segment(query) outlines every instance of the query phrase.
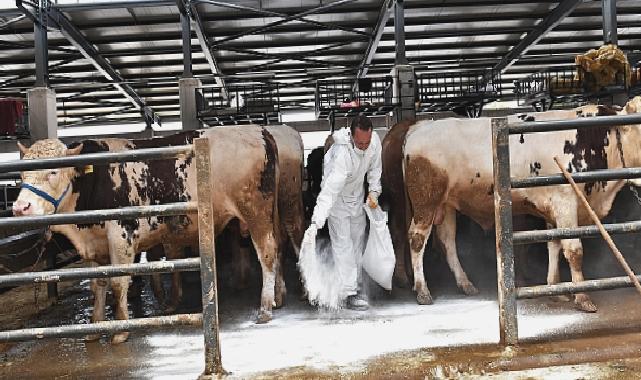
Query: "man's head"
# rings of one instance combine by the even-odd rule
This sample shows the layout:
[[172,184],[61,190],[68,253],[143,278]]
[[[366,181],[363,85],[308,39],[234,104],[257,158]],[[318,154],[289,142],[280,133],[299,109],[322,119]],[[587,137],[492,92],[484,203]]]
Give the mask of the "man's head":
[[359,115],[354,118],[351,123],[350,128],[351,133],[355,148],[363,151],[367,149],[370,144],[372,136],[373,128],[371,121],[365,116]]

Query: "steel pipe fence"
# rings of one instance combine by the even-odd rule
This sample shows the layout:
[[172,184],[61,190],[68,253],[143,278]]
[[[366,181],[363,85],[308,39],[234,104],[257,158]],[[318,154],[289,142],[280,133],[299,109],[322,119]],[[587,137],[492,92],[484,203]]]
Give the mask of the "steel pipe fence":
[[0,276],[0,288],[10,286],[22,285],[36,283],[41,283],[58,282],[92,278],[105,278],[146,274],[161,273],[167,273],[187,271],[195,271],[200,269],[200,258],[189,258],[166,261],[162,261],[134,264],[119,264],[95,267],[90,267],[63,269],[43,272],[23,272],[4,275]]
[[197,207],[195,202],[180,202],[180,203],[146,206],[135,206],[125,207],[118,209],[111,209],[80,211],[71,213],[64,213],[48,215],[0,218],[0,228],[7,227],[23,227],[36,228],[51,225],[80,224],[93,223],[111,220],[133,219],[146,217],[159,216],[172,216],[189,214],[197,211]]
[[[507,118],[492,118],[492,131],[496,238],[500,339],[503,344],[514,345],[518,343],[518,330],[516,300],[526,298],[565,294],[584,291],[605,290],[633,286],[629,277],[619,277],[560,284],[517,288],[515,284],[514,255],[513,248],[514,244],[528,244],[562,239],[579,238],[592,238],[601,236],[597,226],[581,226],[574,228],[568,228],[514,232],[512,226],[512,189],[563,184],[568,184],[567,180],[561,175],[521,178],[510,178],[510,161],[509,136],[513,134],[544,132],[596,127],[614,127],[632,124],[641,124],[641,114],[630,115],[585,117],[569,120],[523,122],[508,124]],[[578,183],[624,179],[641,178],[641,168],[623,168],[573,173],[572,178]],[[603,225],[607,232],[620,234],[641,231],[641,221]]]
[[79,337],[92,334],[112,333],[116,333],[124,331],[134,331],[171,326],[198,326],[202,324],[202,314],[183,314],[179,315],[165,316],[134,319],[104,321],[86,324],[80,324],[57,327],[31,328],[7,331],[0,331],[0,343],[52,338]]
[[[192,145],[144,149],[116,152],[88,154],[66,157],[0,162],[0,173],[102,164],[170,159],[193,154],[195,158],[197,190],[199,202],[183,202],[159,205],[126,207],[108,210],[94,210],[50,215],[0,218],[0,228],[20,226],[40,227],[49,225],[94,223],[103,221],[129,219],[156,216],[174,216],[198,212],[200,258],[196,258],[138,264],[117,265],[86,268],[63,269],[54,271],[21,273],[0,276],[0,287],[38,283],[53,283],[78,279],[115,277],[127,275],[200,270],[202,283],[203,314],[187,314],[139,319],[107,321],[78,325],[25,329],[9,331],[0,331],[0,342],[20,341],[47,338],[74,337],[99,333],[113,333],[179,325],[202,325],[205,340],[205,376],[223,373],[220,352],[217,300],[213,214],[211,194],[212,176],[208,138],[197,138]],[[15,177],[15,172],[8,175]]]
[[68,167],[79,167],[89,165],[128,162],[134,162],[146,160],[159,160],[176,158],[193,152],[193,148],[187,144],[182,146],[177,146],[157,148],[149,148],[116,152],[98,153],[85,154],[73,156],[50,158],[27,160],[18,160],[8,161],[0,163],[0,173],[4,173],[16,171],[24,171]]

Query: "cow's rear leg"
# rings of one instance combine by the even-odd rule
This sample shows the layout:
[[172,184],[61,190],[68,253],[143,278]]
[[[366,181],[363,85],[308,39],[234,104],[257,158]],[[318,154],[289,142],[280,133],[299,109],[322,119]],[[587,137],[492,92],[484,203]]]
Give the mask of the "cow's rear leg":
[[252,240],[250,237],[250,232],[247,224],[239,221],[239,222],[231,224],[228,230],[230,242],[230,247],[232,254],[232,258],[233,288],[236,290],[243,290],[249,288],[250,284],[251,260],[251,254]]
[[264,323],[269,322],[272,318],[272,309],[275,304],[276,272],[275,273],[278,257],[278,245],[273,230],[262,234],[252,231],[252,239],[256,248],[259,261],[261,266],[263,282],[262,286],[260,311],[257,319],[257,323]]
[[[92,317],[91,319],[92,323],[100,322],[105,320],[106,295],[107,287],[109,283],[109,278],[95,278],[91,280],[91,290],[93,294],[94,298],[94,303]],[[86,341],[94,341],[100,339],[100,334],[90,334],[86,336]],[[92,266],[97,266],[94,262]]]
[[[162,283],[162,279],[163,275],[160,273],[155,273],[150,276],[151,280],[152,289],[155,297],[159,305],[163,308],[165,308],[166,303],[164,287]],[[148,262],[160,261],[166,255],[164,249],[162,245],[157,245],[146,251],[146,258]]]
[[[115,277],[111,279],[112,287],[113,292],[116,304],[116,319],[123,320],[127,320],[129,317],[127,299],[127,295],[130,277],[126,276],[121,277]],[[130,333],[128,332],[115,333],[111,340],[114,345],[126,341]]]
[[411,253],[411,258],[414,277],[414,286],[413,290],[417,292],[417,302],[422,305],[428,305],[433,303],[433,300],[425,280],[423,265],[423,254],[426,242],[428,239],[432,228],[432,224],[416,224],[413,218],[409,229],[408,235]]
[[275,297],[274,308],[280,308],[284,305],[287,292],[285,282],[283,276],[283,268],[282,261],[283,259],[282,254],[276,260],[274,264],[275,270]]
[[[578,239],[568,239],[561,242],[563,249],[564,255],[568,262],[570,267],[572,282],[579,282],[584,281],[582,269],[582,263],[583,253],[581,241]],[[578,309],[587,312],[597,312],[597,307],[586,293],[575,293],[575,304]]]
[[[553,209],[560,210],[556,217],[556,226],[559,228],[575,228],[578,224],[578,216],[576,212],[578,205],[578,200],[574,194],[563,194],[553,200]],[[561,240],[561,244],[565,258],[567,259],[571,272],[572,282],[580,282],[584,280],[582,269],[582,265],[583,251],[580,239],[567,239]],[[588,312],[597,312],[597,307],[586,293],[576,293],[574,296],[576,307],[580,310]],[[567,189],[568,192],[572,191]]]
[[[557,240],[547,242],[548,254],[548,265],[547,284],[552,285],[556,284],[560,281],[559,266],[559,255],[562,249],[561,241]],[[570,297],[566,295],[560,295],[551,297],[552,300],[564,302],[570,301]]]
[[[111,227],[108,232],[110,259],[112,264],[130,264],[134,262],[135,253],[132,244],[125,239],[129,232],[124,232],[124,229]],[[130,276],[112,277],[111,282],[114,297],[116,305],[115,310],[115,318],[121,320],[127,320],[129,316],[127,298]],[[115,333],[111,340],[113,344],[121,343],[127,340],[130,332]]]
[[478,290],[476,288],[469,280],[458,259],[456,243],[456,210],[452,207],[446,206],[445,211],[444,219],[441,225],[436,226],[436,235],[443,247],[448,264],[455,277],[458,287],[467,295],[474,295],[478,294]]
[[411,281],[406,263],[407,258],[407,238],[405,234],[407,227],[405,220],[405,213],[400,210],[389,210],[389,226],[395,254],[396,261],[393,276],[393,281],[394,287],[407,288],[411,285]]
[[[181,303],[183,295],[183,292],[180,272],[173,272],[172,275],[172,279],[171,298],[169,304],[165,307],[165,312],[169,313],[173,313],[178,308]],[[167,260],[173,260],[180,259],[184,257],[183,252],[183,247],[176,246],[172,244],[163,244],[163,245]]]

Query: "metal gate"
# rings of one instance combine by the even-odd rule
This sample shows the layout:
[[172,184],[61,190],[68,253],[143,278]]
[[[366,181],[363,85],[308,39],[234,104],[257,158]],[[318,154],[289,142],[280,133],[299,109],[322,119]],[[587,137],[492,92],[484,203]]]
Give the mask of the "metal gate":
[[192,145],[144,149],[106,153],[84,154],[80,156],[13,161],[0,163],[0,173],[15,171],[34,170],[64,167],[81,167],[87,165],[167,159],[188,155],[195,155],[198,202],[184,202],[161,205],[124,207],[110,210],[96,210],[40,216],[10,217],[0,218],[0,229],[13,226],[42,227],[50,225],[73,224],[158,216],[174,216],[197,212],[199,233],[199,258],[137,264],[129,264],[84,268],[64,269],[53,271],[21,273],[0,276],[0,287],[38,283],[67,281],[79,279],[112,277],[145,274],[201,270],[203,314],[189,314],[122,320],[104,321],[96,323],[4,331],[0,331],[0,342],[22,341],[45,338],[74,337],[90,334],[132,331],[164,326],[193,325],[202,324],[205,344],[205,376],[222,372],[219,337],[214,237],[211,187],[212,179],[208,138],[197,138]]
[[[516,300],[586,291],[605,290],[633,286],[630,278],[626,276],[557,284],[516,288],[515,283],[514,256],[513,245],[535,243],[563,239],[594,237],[600,235],[597,226],[583,226],[572,228],[512,232],[512,204],[511,189],[564,184],[568,183],[562,174],[518,179],[510,177],[509,135],[566,130],[595,127],[612,127],[635,124],[641,124],[641,114],[634,115],[604,116],[555,121],[521,122],[512,125],[508,124],[507,118],[492,118],[492,131],[496,236],[500,336],[502,343],[510,345],[518,344],[518,332]],[[572,177],[576,183],[641,178],[641,168],[623,168],[574,173]],[[641,231],[641,220],[626,223],[604,224],[605,229],[610,233],[629,233]]]

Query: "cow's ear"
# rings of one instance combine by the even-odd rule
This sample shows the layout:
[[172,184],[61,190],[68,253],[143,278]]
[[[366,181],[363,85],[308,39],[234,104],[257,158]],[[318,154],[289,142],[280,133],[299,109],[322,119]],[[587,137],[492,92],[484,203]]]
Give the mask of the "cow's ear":
[[78,155],[82,151],[83,145],[81,142],[79,145],[74,148],[68,148],[66,151],[66,155],[69,156]]
[[631,114],[641,112],[641,97],[637,96],[631,100],[626,104],[625,109],[628,114]]
[[19,149],[22,154],[22,155],[26,155],[29,149],[19,142],[17,142],[17,145]]

